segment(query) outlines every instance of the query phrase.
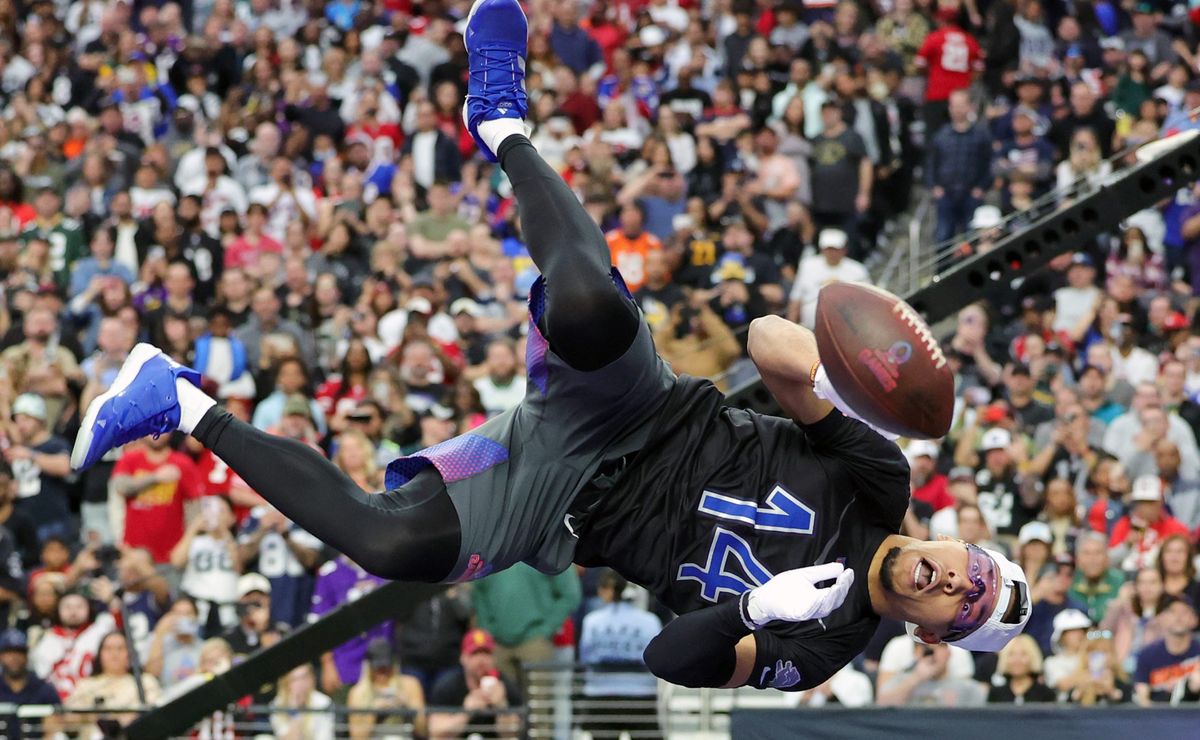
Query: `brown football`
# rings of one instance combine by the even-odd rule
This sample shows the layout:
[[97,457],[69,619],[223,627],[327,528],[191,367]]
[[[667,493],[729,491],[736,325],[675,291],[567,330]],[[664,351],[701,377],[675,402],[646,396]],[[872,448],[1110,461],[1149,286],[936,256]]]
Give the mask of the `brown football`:
[[815,320],[815,332],[821,361],[834,388],[846,403],[863,418],[875,425],[906,437],[939,438],[949,432],[954,406],[954,377],[946,358],[922,317],[897,296],[875,287],[858,283],[837,282],[825,286],[819,294]]

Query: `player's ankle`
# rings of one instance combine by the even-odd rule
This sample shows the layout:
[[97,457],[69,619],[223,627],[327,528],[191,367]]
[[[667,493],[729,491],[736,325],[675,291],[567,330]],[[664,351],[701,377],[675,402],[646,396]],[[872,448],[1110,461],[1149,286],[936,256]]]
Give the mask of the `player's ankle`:
[[175,380],[180,409],[180,420],[177,428],[187,434],[192,434],[209,409],[216,405],[216,401],[185,379],[181,378]]
[[477,129],[479,136],[493,153],[498,154],[502,143],[513,135],[528,136],[529,130],[524,120],[515,118],[499,118],[491,120],[486,120],[479,123]]

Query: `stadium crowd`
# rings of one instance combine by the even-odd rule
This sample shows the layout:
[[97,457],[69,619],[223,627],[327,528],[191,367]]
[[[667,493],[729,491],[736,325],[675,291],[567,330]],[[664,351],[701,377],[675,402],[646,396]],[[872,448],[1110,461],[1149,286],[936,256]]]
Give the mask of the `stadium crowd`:
[[[191,0],[0,0],[0,702],[129,708],[175,696],[382,582],[287,521],[215,457],[190,440],[165,436],[130,445],[79,475],[67,463],[82,408],[106,390],[134,343],[149,340],[198,370],[225,407],[259,427],[317,446],[362,487],[379,489],[387,461],[469,429],[519,401],[524,391],[525,295],[535,276],[504,174],[481,158],[460,119],[467,67],[461,29],[470,0]],[[818,289],[831,280],[869,280],[887,236],[923,193],[933,200],[939,245],[969,230],[982,236],[951,251],[950,259],[981,249],[1042,199],[1065,200],[1103,185],[1137,145],[1200,125],[1199,39],[1183,3],[1033,0],[592,0],[531,0],[528,75],[533,140],[605,231],[616,263],[675,369],[731,387],[754,375],[743,352],[746,326],[769,312],[812,324]],[[1200,318],[1200,190],[1184,189],[1171,201],[1130,216],[1123,227],[1021,281],[1015,296],[998,293],[962,309],[944,344],[958,374],[956,424],[946,440],[908,442],[914,491],[907,534],[955,537],[1011,550],[1030,576],[1035,606],[1027,634],[996,657],[911,642],[899,625],[886,625],[862,659],[799,701],[809,704],[1149,703],[1200,699],[1196,541],[1200,531]],[[456,708],[419,717],[419,732],[454,738],[469,719],[510,733],[528,664],[640,660],[637,641],[657,632],[660,617],[621,598],[627,587],[610,573],[571,570],[553,579],[522,566],[436,597],[404,624],[384,623],[246,700],[275,707],[269,719],[279,737],[333,737],[329,706]],[[589,695],[654,696],[655,685],[638,679],[594,684]],[[368,737],[378,719],[365,714],[352,722],[351,736]]]

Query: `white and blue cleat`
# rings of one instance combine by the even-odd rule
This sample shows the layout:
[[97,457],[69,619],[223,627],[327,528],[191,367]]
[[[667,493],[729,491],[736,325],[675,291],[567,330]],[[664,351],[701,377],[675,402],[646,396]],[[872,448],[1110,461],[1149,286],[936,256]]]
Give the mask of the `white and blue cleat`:
[[468,16],[464,38],[469,60],[468,92],[463,112],[463,120],[479,148],[489,161],[497,161],[496,155],[478,135],[478,125],[485,121],[507,118],[522,120],[528,114],[528,103],[524,85],[528,32],[528,21],[517,0],[476,0]]
[[141,343],[133,349],[108,391],[94,399],[88,408],[71,454],[71,467],[76,470],[83,470],[101,459],[109,450],[146,436],[170,433],[178,427],[181,413],[175,379],[182,378],[199,387],[200,373],[174,362],[153,345]]

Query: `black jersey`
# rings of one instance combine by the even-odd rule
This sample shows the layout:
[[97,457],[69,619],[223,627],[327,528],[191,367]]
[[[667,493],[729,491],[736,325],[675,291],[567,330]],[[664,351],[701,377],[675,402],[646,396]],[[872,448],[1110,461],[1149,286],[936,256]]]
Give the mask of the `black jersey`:
[[909,468],[899,448],[864,425],[836,412],[805,428],[789,420],[723,406],[721,394],[709,382],[681,376],[665,406],[656,434],[582,526],[575,560],[584,565],[606,565],[651,591],[677,614],[704,608],[737,596],[786,570],[837,561],[856,571],[856,581],[843,606],[825,619],[798,623],[776,622],[756,632],[758,667],[750,683],[759,687],[801,689],[819,685],[863,650],[880,621],[870,606],[866,579],[869,564],[883,539],[899,530],[909,499]]

